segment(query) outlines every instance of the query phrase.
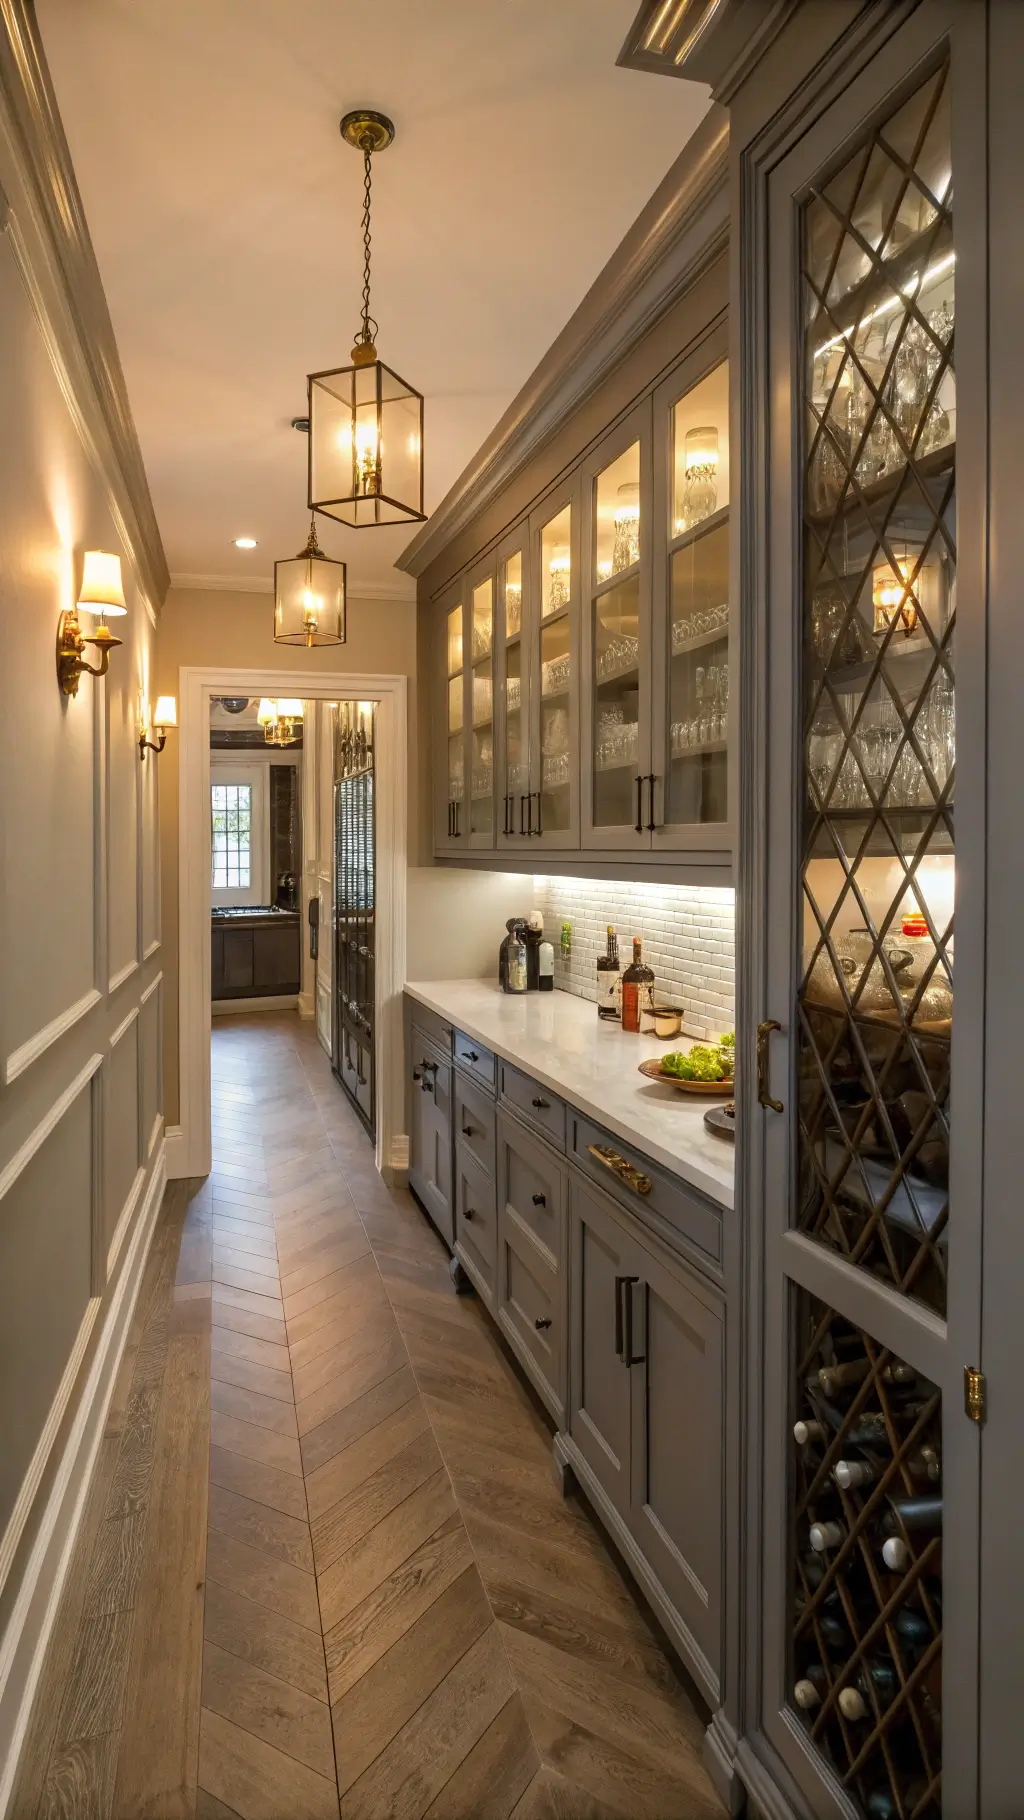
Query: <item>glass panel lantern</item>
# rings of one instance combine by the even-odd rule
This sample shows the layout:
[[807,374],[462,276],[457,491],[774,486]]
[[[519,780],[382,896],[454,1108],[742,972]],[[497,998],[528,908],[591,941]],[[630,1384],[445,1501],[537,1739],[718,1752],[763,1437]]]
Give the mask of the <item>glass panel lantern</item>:
[[295,557],[275,562],[275,642],[306,646],[342,644],[346,641],[346,564],[327,558],[320,549],[316,537],[315,524],[311,524],[307,547]]
[[423,397],[377,359],[309,376],[309,508],[355,527],[423,520]]

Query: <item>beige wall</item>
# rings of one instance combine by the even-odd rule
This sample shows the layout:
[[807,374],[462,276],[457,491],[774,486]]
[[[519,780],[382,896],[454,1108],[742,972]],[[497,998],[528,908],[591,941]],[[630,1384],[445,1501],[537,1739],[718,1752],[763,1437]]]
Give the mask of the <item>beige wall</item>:
[[[414,789],[416,754],[416,611],[414,602],[353,600],[349,602],[347,643],[313,650],[274,644],[272,599],[269,593],[242,593],[172,588],[163,607],[157,643],[155,692],[181,695],[179,670],[183,667],[224,668],[226,681],[234,668],[280,669],[296,672],[295,694],[302,695],[301,678],[329,672],[408,676],[410,791]],[[177,751],[169,746],[160,763],[160,846],[165,949],[164,1062],[168,1124],[176,1124],[179,1116],[177,966],[178,906],[178,792]],[[418,863],[418,832],[410,826],[410,866]]]

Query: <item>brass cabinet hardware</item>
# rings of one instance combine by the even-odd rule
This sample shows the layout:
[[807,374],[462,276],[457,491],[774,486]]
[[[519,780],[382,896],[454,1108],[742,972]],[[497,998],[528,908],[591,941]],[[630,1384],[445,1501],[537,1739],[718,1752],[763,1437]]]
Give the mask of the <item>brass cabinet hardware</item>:
[[607,1146],[599,1145],[588,1145],[588,1153],[598,1162],[614,1174],[624,1185],[639,1195],[649,1195],[654,1187],[651,1178],[641,1172],[626,1158]]
[[784,1110],[783,1103],[770,1094],[770,1070],[769,1047],[771,1032],[781,1030],[781,1024],[776,1020],[765,1020],[757,1025],[757,1061],[758,1101],[762,1107],[780,1113]]
[[987,1390],[985,1374],[977,1367],[964,1366],[964,1391],[965,1411],[970,1420],[980,1425],[984,1422],[986,1414]]

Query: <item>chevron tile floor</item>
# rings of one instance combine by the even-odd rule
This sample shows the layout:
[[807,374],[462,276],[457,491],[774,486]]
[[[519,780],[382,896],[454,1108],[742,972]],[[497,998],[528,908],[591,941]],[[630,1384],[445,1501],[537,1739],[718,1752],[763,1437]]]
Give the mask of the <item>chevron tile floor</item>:
[[214,1168],[207,1181],[170,1189],[107,1439],[24,1757],[14,1815],[128,1820],[386,1820],[712,1820],[723,1813],[700,1762],[703,1719],[584,1506],[555,1488],[548,1428],[479,1305],[453,1293],[445,1249],[407,1192],[388,1190],[310,1027],[293,1016],[217,1019],[213,1045]]

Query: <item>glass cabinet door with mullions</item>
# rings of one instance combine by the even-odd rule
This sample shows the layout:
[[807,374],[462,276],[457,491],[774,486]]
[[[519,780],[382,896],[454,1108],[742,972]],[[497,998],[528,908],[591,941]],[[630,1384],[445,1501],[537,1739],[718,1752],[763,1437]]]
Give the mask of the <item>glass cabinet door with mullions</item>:
[[[911,1820],[954,1820],[963,1806],[970,1708],[943,1694],[944,1641],[966,1678],[976,1671],[976,1635],[943,1585],[962,1585],[977,1544],[978,1434],[964,1400],[964,1370],[978,1343],[969,1209],[950,1196],[951,1158],[969,1180],[978,1133],[953,1118],[958,412],[979,411],[978,396],[958,398],[954,331],[957,306],[952,62],[937,12],[918,8],[772,171],[769,192],[772,318],[769,329],[770,477],[763,482],[769,541],[765,698],[768,731],[763,856],[767,908],[755,1130],[763,1155],[769,1294],[766,1507],[788,1511],[785,1581],[776,1537],[767,1539],[764,1623],[773,1640],[764,1724],[816,1812]],[[977,1018],[964,1020],[963,1043],[973,1045]]]
[[655,399],[656,449],[667,450],[667,476],[657,475],[654,494],[660,533],[668,539],[655,591],[656,661],[653,682],[652,830],[654,847],[720,845],[730,808],[729,446],[728,364],[723,360],[681,395],[678,378]]
[[650,783],[650,594],[648,549],[650,518],[650,404],[636,413],[605,442],[583,474],[586,523],[583,548],[586,625],[584,645],[587,667],[586,729],[590,748],[585,752],[583,845],[603,848],[649,846],[651,821],[647,794]]
[[534,567],[531,592],[530,674],[531,678],[530,779],[525,793],[518,793],[516,827],[521,831],[524,812],[526,831],[538,844],[568,849],[579,845],[578,689],[579,543],[578,497],[575,485],[550,498],[530,519]]
[[440,709],[443,738],[440,754],[435,843],[439,848],[457,851],[468,831],[469,825],[465,809],[466,677],[464,654],[464,609],[461,591],[456,590],[440,604],[441,701]]
[[497,845],[517,845],[527,838],[526,802],[533,789],[531,774],[530,667],[529,663],[530,589],[529,538],[525,528],[497,556],[496,648],[500,655],[500,671],[494,680],[500,695],[499,737],[501,761],[497,774]]
[[495,778],[494,755],[495,714],[494,705],[494,660],[495,588],[493,570],[470,579],[468,590],[468,621],[469,649],[466,655],[466,713],[469,796],[465,831],[469,847],[493,847]]

